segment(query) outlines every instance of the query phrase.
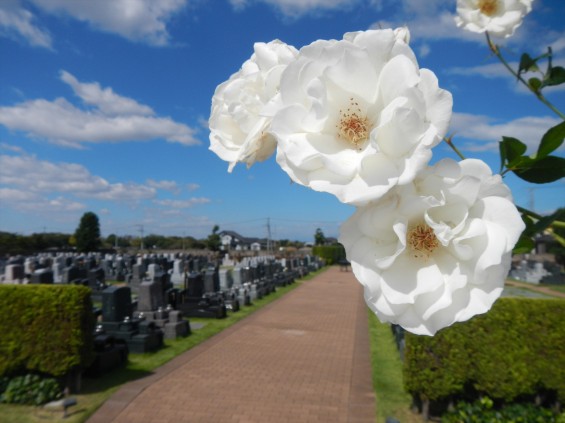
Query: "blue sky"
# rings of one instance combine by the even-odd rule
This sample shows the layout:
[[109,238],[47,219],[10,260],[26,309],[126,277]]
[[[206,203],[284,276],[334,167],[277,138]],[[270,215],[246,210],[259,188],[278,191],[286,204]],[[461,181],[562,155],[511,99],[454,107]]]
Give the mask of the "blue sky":
[[[453,92],[454,112],[451,127],[455,142],[467,157],[482,158],[497,172],[499,165],[497,143],[503,135],[516,137],[533,146],[548,128],[559,121],[550,111],[516,83],[488,51],[483,37],[454,27],[455,0],[137,0],[0,0],[0,230],[25,234],[42,231],[73,233],[85,211],[95,212],[100,218],[102,234],[137,235],[141,232],[206,238],[214,225],[249,236],[266,237],[269,226],[272,238],[311,241],[318,226],[328,236],[337,236],[340,226],[355,210],[338,202],[332,195],[312,191],[291,182],[272,158],[249,169],[239,164],[230,175],[226,163],[209,151],[207,121],[215,86],[228,79],[253,52],[253,42],[279,39],[298,48],[320,39],[340,39],[345,32],[407,25],[411,32],[411,44],[422,67],[429,68],[438,76],[441,87]],[[534,0],[533,9],[512,38],[495,40],[513,63],[524,50],[536,55],[552,45],[555,64],[565,66],[565,3],[561,0]],[[504,178],[513,191],[516,203],[544,214],[565,205],[565,183],[532,186],[511,176]],[[565,111],[565,86],[546,91],[550,100]],[[433,161],[456,156],[443,144],[435,148]]]

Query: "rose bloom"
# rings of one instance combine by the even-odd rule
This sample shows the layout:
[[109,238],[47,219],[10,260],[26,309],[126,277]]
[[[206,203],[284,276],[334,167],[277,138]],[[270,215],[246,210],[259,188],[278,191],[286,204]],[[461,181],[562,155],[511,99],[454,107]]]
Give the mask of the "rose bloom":
[[341,227],[340,241],[344,246],[356,277],[364,287],[364,299],[381,321],[395,323],[416,334],[433,335],[440,329],[488,311],[501,293],[511,262],[511,252],[525,226],[512,200],[510,192],[499,175],[493,176],[488,166],[480,160],[470,159],[458,163],[448,158],[423,171],[413,184],[396,188],[380,200],[359,208]]
[[410,183],[418,172],[426,166],[431,157],[431,148],[439,143],[446,133],[452,110],[452,97],[450,93],[439,88],[437,79],[431,71],[419,68],[413,52],[406,42],[410,37],[406,28],[347,33],[342,40],[319,40],[301,49],[297,59],[288,65],[281,78],[278,110],[273,118],[271,129],[277,140],[277,162],[293,181],[318,191],[329,192],[345,203],[360,205],[383,195],[394,186]]
[[277,40],[267,43],[254,43],[254,54],[243,64],[241,69],[216,88],[212,101],[211,114],[209,121],[210,135],[210,150],[229,163],[228,171],[232,171],[237,162],[245,162],[249,168],[255,161],[263,161],[274,153],[276,146],[276,142],[269,132],[271,116],[265,115],[265,108],[277,92],[281,73],[288,63],[294,60],[298,52],[295,48]]
[[462,27],[467,30],[478,33],[482,33],[486,31],[490,34],[502,37],[508,37],[514,34],[515,29],[520,26],[525,15],[531,11],[531,5],[533,0],[457,0],[457,15],[455,19],[457,26]]

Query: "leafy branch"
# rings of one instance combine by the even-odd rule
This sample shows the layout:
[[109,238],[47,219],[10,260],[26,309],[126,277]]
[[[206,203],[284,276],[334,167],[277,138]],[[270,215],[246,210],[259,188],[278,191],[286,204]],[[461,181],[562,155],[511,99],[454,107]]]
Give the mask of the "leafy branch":
[[[485,33],[489,48],[512,75],[525,86],[543,103],[562,119],[565,120],[565,115],[554,106],[542,93],[543,88],[549,86],[553,86],[561,84],[565,82],[565,68],[552,65],[552,49],[548,46],[548,52],[537,57],[533,58],[526,53],[522,54],[518,71],[515,71],[508,63],[502,55],[498,46],[491,41],[488,31]],[[527,81],[523,78],[523,74],[532,71],[539,72],[542,78],[532,77]],[[547,69],[545,73],[540,70],[537,62],[542,59],[548,59]]]

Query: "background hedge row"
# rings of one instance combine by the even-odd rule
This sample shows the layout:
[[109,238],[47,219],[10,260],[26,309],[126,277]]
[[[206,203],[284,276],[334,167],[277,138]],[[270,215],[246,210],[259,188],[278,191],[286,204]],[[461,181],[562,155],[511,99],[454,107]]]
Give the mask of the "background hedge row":
[[25,285],[0,285],[0,376],[26,371],[44,372],[54,376],[63,376],[75,369],[89,365],[93,357],[93,332],[95,323],[89,289],[83,286]]
[[312,254],[321,258],[325,260],[328,265],[336,264],[341,260],[346,260],[346,255],[344,247],[340,244],[335,245],[320,245],[314,246],[312,250]]
[[459,323],[443,330],[433,337],[418,336],[407,333],[405,339],[404,383],[407,391],[423,401],[453,399],[481,395],[508,402],[524,396],[541,395],[552,396],[563,404],[565,397],[565,301],[518,298],[500,298],[490,312],[463,323]]

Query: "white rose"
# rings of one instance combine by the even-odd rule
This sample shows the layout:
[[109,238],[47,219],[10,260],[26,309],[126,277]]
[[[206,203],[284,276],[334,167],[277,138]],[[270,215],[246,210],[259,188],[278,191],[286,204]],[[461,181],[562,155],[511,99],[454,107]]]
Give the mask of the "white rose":
[[534,0],[457,0],[457,15],[455,19],[457,26],[462,27],[467,30],[478,33],[482,33],[488,31],[489,34],[501,37],[508,37],[514,34],[515,29],[520,26],[525,15],[531,11],[531,5]]
[[301,49],[296,60],[287,66],[281,78],[278,111],[273,118],[271,129],[277,140],[277,161],[292,180],[315,190],[333,193],[342,202],[360,205],[383,195],[394,186],[409,183],[431,158],[431,148],[439,143],[446,133],[452,110],[452,98],[450,93],[438,88],[438,80],[431,71],[419,68],[413,52],[405,41],[409,39],[408,30],[403,28],[398,30],[376,30],[344,34],[343,40],[319,40]]
[[295,48],[277,40],[267,43],[254,43],[254,54],[245,62],[240,70],[216,88],[212,101],[211,114],[209,121],[210,135],[210,150],[217,154],[220,158],[230,163],[228,171],[232,171],[237,162],[245,162],[249,168],[255,161],[263,161],[272,155],[277,147],[274,139],[269,133],[271,118],[266,110],[268,104],[277,93],[281,74],[284,68],[295,59],[298,52]]
[[511,262],[511,252],[525,226],[511,198],[510,191],[498,175],[493,176],[487,165],[479,160],[465,160],[459,163],[446,158],[423,172],[412,184],[397,188],[378,201],[359,208],[341,227],[340,241],[344,246],[356,277],[363,285],[367,304],[382,321],[395,323],[416,334],[433,335],[440,329],[478,314],[487,312],[501,293]]

